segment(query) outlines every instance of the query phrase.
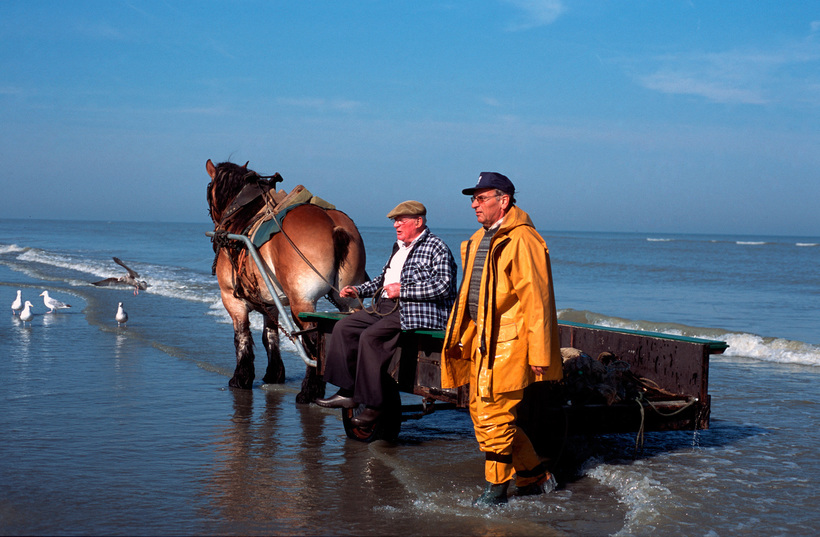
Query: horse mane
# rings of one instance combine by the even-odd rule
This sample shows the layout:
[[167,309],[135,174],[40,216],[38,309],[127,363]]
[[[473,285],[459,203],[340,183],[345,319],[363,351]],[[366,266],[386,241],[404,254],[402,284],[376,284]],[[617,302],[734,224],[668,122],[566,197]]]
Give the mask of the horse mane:
[[244,186],[254,178],[258,177],[256,172],[247,169],[247,163],[244,167],[228,161],[216,164],[216,176],[208,186],[209,206],[211,201],[211,196],[220,202],[221,206],[217,207],[209,207],[212,217],[215,210],[220,212],[226,208],[227,204],[237,196]]

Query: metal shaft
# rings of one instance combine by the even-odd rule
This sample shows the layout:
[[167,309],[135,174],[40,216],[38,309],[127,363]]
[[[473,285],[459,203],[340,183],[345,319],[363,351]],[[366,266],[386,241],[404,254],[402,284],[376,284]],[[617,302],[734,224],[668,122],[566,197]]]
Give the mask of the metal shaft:
[[[227,234],[227,238],[234,240],[240,240],[244,242],[257,266],[265,284],[280,314],[280,322],[288,332],[289,337],[293,337],[297,331],[291,319],[290,312],[286,311],[273,284],[267,275],[266,266],[252,241],[247,236],[235,234]],[[297,352],[306,364],[313,367],[317,367],[317,362],[309,357],[302,343],[296,345]],[[214,232],[210,231],[205,234],[210,237],[215,236]]]

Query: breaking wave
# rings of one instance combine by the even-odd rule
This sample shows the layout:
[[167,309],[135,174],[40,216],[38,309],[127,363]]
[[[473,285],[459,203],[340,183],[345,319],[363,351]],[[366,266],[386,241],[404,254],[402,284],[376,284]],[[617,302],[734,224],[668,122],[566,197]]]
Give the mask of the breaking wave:
[[820,366],[820,346],[809,344],[804,342],[774,337],[765,337],[749,333],[740,333],[719,329],[695,327],[672,323],[659,323],[644,321],[637,321],[601,315],[593,312],[567,309],[559,311],[559,320],[589,324],[610,328],[645,331],[671,335],[723,341],[730,345],[722,355],[749,358],[776,363],[811,366]]
[[[124,274],[124,269],[110,260],[96,260],[77,254],[60,253],[33,248],[8,248],[0,250],[0,254],[9,254],[3,262],[12,268],[30,276],[50,280],[63,280],[76,287],[88,285],[95,281]],[[219,296],[216,280],[210,274],[198,273],[188,268],[129,262],[128,266],[140,274],[140,278],[148,282],[149,288],[142,292],[194,302],[209,303]],[[58,272],[53,269],[63,269]]]
[[15,244],[8,245],[2,244],[4,245],[0,245],[0,255],[12,253],[21,252],[26,249]]

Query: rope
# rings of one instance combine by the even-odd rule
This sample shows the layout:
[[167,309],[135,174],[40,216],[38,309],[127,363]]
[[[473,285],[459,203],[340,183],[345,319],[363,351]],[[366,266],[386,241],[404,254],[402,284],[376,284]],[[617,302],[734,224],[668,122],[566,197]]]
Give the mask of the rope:
[[695,404],[696,399],[692,399],[685,405],[679,409],[668,413],[662,412],[649,400],[646,400],[647,404],[659,415],[665,417],[671,417],[676,415],[682,412],[691,406]]
[[644,442],[644,438],[645,416],[644,407],[641,401],[643,397],[640,393],[635,399],[639,406],[641,419],[639,429],[636,436],[635,449],[635,454],[633,458],[637,458],[638,453],[643,449]]
[[[292,247],[313,272],[317,274],[331,289],[340,295],[341,291],[324,277],[303,253],[299,249],[293,241],[285,231],[280,222],[280,231]],[[383,297],[382,295],[383,287],[379,287],[371,300],[371,309],[368,310],[364,303],[358,295],[356,297],[362,309],[379,316],[386,316],[392,314],[398,307],[398,301],[397,299],[393,307],[388,313],[380,313],[377,309],[377,304]],[[330,301],[340,309],[338,304],[331,297]],[[327,294],[330,298],[330,293]]]
[[680,408],[671,412],[663,412],[658,409],[652,401],[643,397],[643,393],[638,393],[640,394],[633,399],[638,403],[640,410],[641,420],[635,443],[635,457],[641,449],[642,450],[644,443],[645,419],[645,414],[644,403],[651,408],[654,412],[663,417],[672,417],[684,411],[696,403],[697,400],[693,398]]
[[[301,251],[285,231],[280,221],[279,223],[280,233],[284,236],[294,250],[313,272],[324,282],[330,287],[330,289],[340,295],[341,291],[337,287],[327,280]],[[360,305],[364,309],[365,307],[361,299],[357,296]],[[338,308],[339,305],[331,298],[331,302]],[[330,298],[330,293],[327,294]]]
[[371,300],[371,309],[369,310],[365,307],[363,303],[359,297],[359,301],[363,308],[370,313],[379,316],[385,317],[395,312],[398,307],[399,301],[395,300],[393,308],[388,312],[384,313],[378,312],[377,306],[381,301],[384,297],[382,296],[384,288],[380,286],[376,291],[374,295]]

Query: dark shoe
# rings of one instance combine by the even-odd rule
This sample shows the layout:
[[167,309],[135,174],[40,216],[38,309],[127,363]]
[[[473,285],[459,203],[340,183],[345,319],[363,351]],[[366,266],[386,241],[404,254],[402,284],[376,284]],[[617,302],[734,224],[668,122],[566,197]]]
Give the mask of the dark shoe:
[[351,419],[351,424],[357,427],[370,427],[377,421],[381,414],[380,410],[368,407],[366,407],[360,414],[352,418]]
[[348,397],[338,393],[328,398],[320,399],[316,399],[315,403],[320,406],[327,408],[344,408],[348,409],[357,407],[358,405],[352,397]]
[[488,483],[484,491],[473,503],[473,505],[480,506],[487,506],[505,504],[507,503],[507,492],[510,482],[509,480],[507,482],[499,484]]
[[527,496],[538,495],[551,492],[557,488],[557,483],[554,476],[551,473],[547,473],[534,483],[517,488],[516,496]]

